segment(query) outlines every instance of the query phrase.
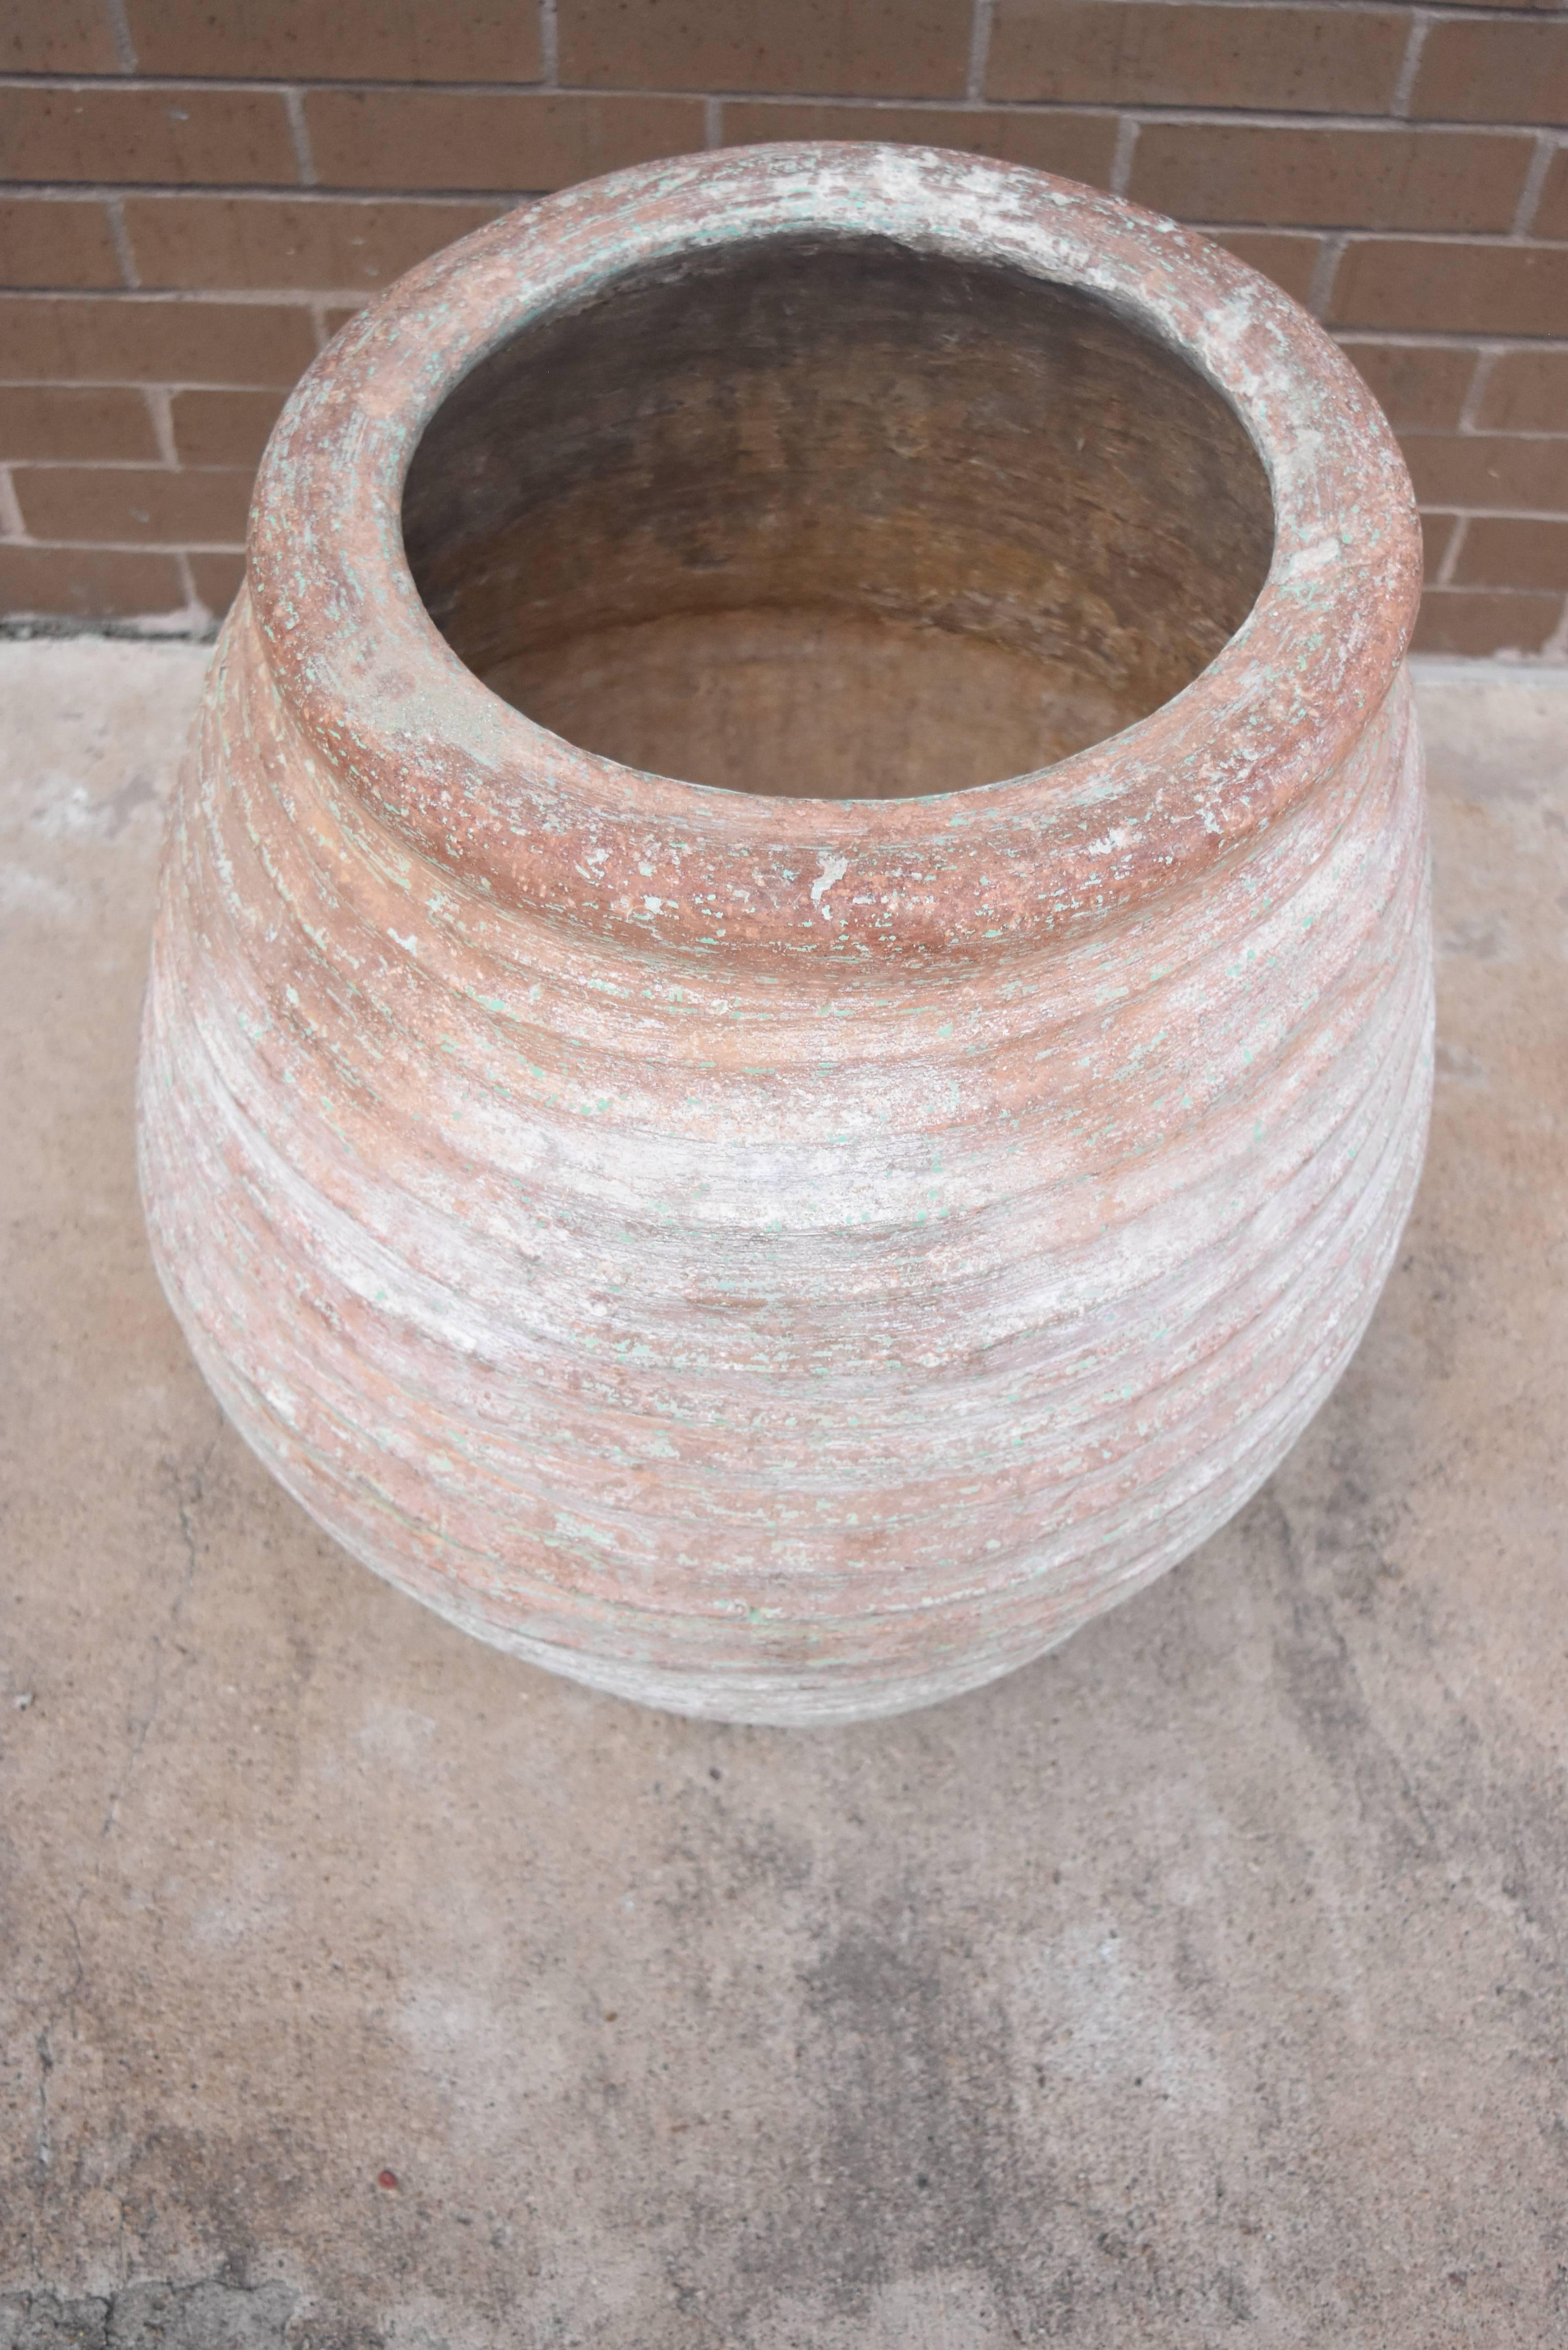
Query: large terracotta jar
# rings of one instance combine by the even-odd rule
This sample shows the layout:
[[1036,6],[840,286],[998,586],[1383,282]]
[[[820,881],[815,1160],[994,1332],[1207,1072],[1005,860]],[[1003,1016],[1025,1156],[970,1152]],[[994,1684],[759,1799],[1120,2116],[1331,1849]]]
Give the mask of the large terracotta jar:
[[140,1076],[141,1178],[159,1270],[204,1373],[262,1460],[348,1551],[459,1625],[535,1664],[653,1704],[737,1721],[827,1722],[916,1707],[1007,1672],[1171,1565],[1233,1513],[1282,1458],[1345,1366],[1387,1273],[1422,1159],[1429,1087],[1430,963],[1421,764],[1402,659],[1419,590],[1417,525],[1401,457],[1359,378],[1300,308],[1225,254],[1162,219],[1063,181],[932,150],[788,145],[696,156],[579,188],[499,221],[404,278],[335,341],[292,397],[260,471],[244,590],[221,638],[168,851]]

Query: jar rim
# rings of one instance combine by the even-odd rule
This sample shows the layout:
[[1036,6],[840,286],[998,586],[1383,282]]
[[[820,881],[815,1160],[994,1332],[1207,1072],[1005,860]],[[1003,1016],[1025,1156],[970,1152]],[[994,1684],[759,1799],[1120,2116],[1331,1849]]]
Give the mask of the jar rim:
[[[1047,173],[949,151],[864,143],[804,142],[717,151],[620,172],[505,214],[405,275],[344,330],[297,385],[271,438],[257,479],[247,540],[247,602],[279,700],[342,792],[400,840],[501,906],[657,945],[707,951],[806,945],[854,959],[893,944],[986,952],[1137,903],[1191,877],[1278,817],[1345,757],[1386,700],[1413,628],[1421,581],[1418,526],[1404,460],[1371,393],[1329,337],[1290,297],[1214,244],[1144,209]],[[995,263],[1092,294],[1184,359],[1230,402],[1262,459],[1273,507],[1273,555],[1254,607],[1205,670],[1147,716],[1045,768],[959,790],[884,800],[770,797],[633,770],[551,733],[498,698],[443,640],[420,598],[402,546],[402,484],[427,424],[465,375],[526,325],[646,265],[702,247],[805,234],[872,235],[971,263]]]

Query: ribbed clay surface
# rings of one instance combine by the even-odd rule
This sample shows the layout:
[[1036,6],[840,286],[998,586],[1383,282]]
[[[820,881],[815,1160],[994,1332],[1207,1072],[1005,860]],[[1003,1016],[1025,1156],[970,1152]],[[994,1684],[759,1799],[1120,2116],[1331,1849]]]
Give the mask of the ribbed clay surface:
[[[950,156],[794,148],[694,159],[578,192],[485,231],[401,284],[325,357],[284,418],[256,494],[250,581],[222,636],[168,853],[140,1075],[142,1183],[159,1269],[208,1379],[261,1457],[348,1549],[453,1620],[529,1659],[633,1698],[727,1719],[808,1722],[896,1711],[975,1686],[1048,1648],[1200,1543],[1273,1468],[1345,1365],[1386,1274],[1419,1171],[1429,1086],[1430,965],[1421,764],[1400,657],[1417,586],[1407,485],[1385,427],[1336,353],[1282,296],[1197,239],[1064,183]],[[597,511],[594,464],[546,468],[515,510],[473,498],[468,536],[424,443],[402,512],[426,612],[397,530],[404,475],[448,390],[547,305],[659,255],[668,273],[718,215],[737,240],[852,234],[1068,280],[1157,327],[1243,413],[1273,497],[1267,585],[1209,647],[1198,607],[1158,644],[1114,583],[1056,596],[1047,628],[1018,599],[1028,545],[987,605],[981,515],[950,503],[901,571],[929,450],[953,439],[945,357],[859,517],[861,551],[804,620],[760,600],[774,544],[719,546],[726,503],[639,520],[625,484]],[[1121,733],[1013,781],[901,798],[897,733],[833,730],[831,799],[789,793],[811,757],[813,629],[847,676],[893,675],[923,629],[1035,681],[989,723],[1002,742],[1040,705],[1134,714]],[[794,748],[753,793],[669,779],[545,732],[477,681],[508,660],[507,692],[743,754],[735,646]],[[801,478],[791,419],[822,401],[758,373],[739,461]],[[1116,502],[1068,484],[1056,525],[1082,577],[1139,490],[1137,419]],[[529,554],[565,581],[574,542],[592,556],[570,627],[514,620]],[[690,694],[619,589],[594,599],[619,546],[658,628],[679,620]],[[1212,527],[1245,544],[1252,487]],[[939,611],[944,565],[971,565],[959,602]],[[605,427],[623,449],[636,400]]]

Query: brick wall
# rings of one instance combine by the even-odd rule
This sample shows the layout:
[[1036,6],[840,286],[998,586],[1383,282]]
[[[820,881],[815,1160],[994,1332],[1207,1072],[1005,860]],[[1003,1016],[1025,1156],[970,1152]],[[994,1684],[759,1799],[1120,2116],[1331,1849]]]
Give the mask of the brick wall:
[[351,310],[412,262],[522,198],[621,165],[706,146],[811,135],[929,141],[1047,167],[1119,192],[1200,226],[1302,299],[1341,339],[1384,403],[1404,443],[1426,519],[1429,583],[1418,641],[1429,650],[1568,654],[1568,16],[1555,7],[1242,0],[0,0],[0,612],[111,617],[217,614],[234,592],[252,469],[289,383]]

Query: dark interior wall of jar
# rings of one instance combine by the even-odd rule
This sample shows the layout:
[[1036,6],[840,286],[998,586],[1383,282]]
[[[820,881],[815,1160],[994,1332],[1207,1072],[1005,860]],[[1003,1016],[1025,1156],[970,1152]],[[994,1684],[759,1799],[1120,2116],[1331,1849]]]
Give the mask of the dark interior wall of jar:
[[538,721],[590,749],[699,782],[836,797],[950,789],[1046,764],[1159,706],[1206,666],[1246,616],[1264,579],[1272,542],[1272,504],[1261,462],[1233,411],[1184,360],[1099,301],[1019,273],[859,239],[738,243],[619,279],[587,301],[526,328],[471,373],[433,418],[411,464],[404,502],[404,536],[415,580],[437,626],[468,666]]

